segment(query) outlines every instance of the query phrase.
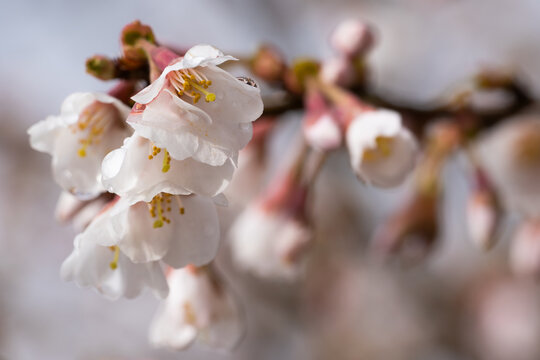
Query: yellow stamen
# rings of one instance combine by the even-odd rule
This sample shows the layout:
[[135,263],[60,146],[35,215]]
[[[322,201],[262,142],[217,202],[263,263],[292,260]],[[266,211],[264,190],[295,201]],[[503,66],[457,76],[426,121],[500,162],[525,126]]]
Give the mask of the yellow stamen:
[[163,215],[161,203],[161,198],[159,195],[155,197],[157,198],[156,202],[158,215],[158,219],[154,222],[153,227],[155,228],[159,228],[163,226]]
[[171,158],[169,152],[166,150],[165,149],[163,160],[162,172],[166,173],[167,172],[168,172],[170,168],[170,164]]
[[120,251],[118,246],[111,246],[110,248],[113,252],[114,250],[114,256],[113,260],[109,265],[112,270],[113,270],[117,269],[118,265]]
[[389,157],[392,153],[394,140],[390,137],[384,137],[380,136],[376,138],[376,145],[374,148],[365,150],[363,156],[363,160],[367,162],[376,160],[381,157]]

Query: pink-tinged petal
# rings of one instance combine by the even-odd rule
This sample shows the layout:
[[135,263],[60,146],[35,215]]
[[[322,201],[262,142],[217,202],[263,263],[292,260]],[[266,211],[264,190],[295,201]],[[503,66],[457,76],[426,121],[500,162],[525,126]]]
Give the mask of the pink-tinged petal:
[[169,250],[162,261],[175,268],[179,268],[191,264],[198,266],[209,263],[216,256],[219,246],[220,234],[219,221],[214,202],[210,198],[198,196],[183,196],[181,199],[185,211],[181,215],[177,207],[173,205],[173,210],[171,213],[171,220],[170,227],[174,229],[175,236],[170,243]]
[[214,65],[219,65],[230,60],[238,60],[231,56],[226,56],[219,50],[209,45],[197,45],[188,50],[183,58],[179,58],[175,60],[168,66],[164,70],[158,79],[134,96],[131,98],[136,102],[142,104],[148,104],[157,97],[159,93],[165,86],[167,82],[167,75],[171,72],[184,69]]
[[531,220],[523,223],[519,226],[513,239],[510,250],[510,264],[512,269],[515,274],[523,276],[536,277],[540,276],[540,222]]

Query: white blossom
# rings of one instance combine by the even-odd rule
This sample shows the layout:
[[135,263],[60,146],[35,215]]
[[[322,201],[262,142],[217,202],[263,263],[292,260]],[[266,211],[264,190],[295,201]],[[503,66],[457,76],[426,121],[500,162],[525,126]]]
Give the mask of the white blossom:
[[252,135],[252,122],[262,114],[263,106],[258,88],[244,83],[216,65],[235,58],[226,56],[214,47],[207,45],[199,45],[190,49],[183,57],[175,59],[164,70],[158,79],[132,98],[137,102],[127,122],[142,136],[148,139],[159,148],[166,149],[174,160],[183,160],[191,157],[196,160],[213,166],[222,165],[230,158],[236,158],[239,150],[248,143]]
[[104,190],[101,181],[101,161],[107,153],[122,144],[123,139],[131,134],[131,129],[125,125],[125,120],[129,114],[129,108],[116,99],[106,94],[98,93],[74,93],[66,98],[61,107],[61,112],[59,116],[51,116],[28,129],[31,147],[37,150],[52,155],[52,167],[55,180],[63,189],[83,198],[91,198],[96,196]]
[[354,118],[347,128],[346,141],[349,152],[351,165],[358,177],[369,184],[384,188],[397,186],[402,183],[414,168],[416,162],[418,150],[418,144],[411,132],[402,125],[401,116],[396,112],[389,110],[376,110],[361,113]]
[[185,268],[171,271],[167,277],[171,293],[159,309],[151,325],[149,337],[152,344],[157,347],[163,347],[175,350],[183,349],[190,345],[197,338],[215,348],[226,349],[230,350],[235,346],[243,335],[244,329],[239,307],[234,297],[209,268],[197,268],[190,266]]

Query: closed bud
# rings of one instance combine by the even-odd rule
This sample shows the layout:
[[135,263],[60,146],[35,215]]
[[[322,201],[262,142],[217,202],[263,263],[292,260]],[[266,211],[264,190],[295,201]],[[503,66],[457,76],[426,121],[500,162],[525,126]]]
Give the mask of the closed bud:
[[319,63],[313,60],[309,59],[302,59],[295,61],[295,62],[290,70],[288,70],[285,75],[285,84],[288,90],[294,93],[298,94],[302,94],[305,89],[306,81],[309,77],[313,77],[317,75],[319,71],[320,67]]
[[349,57],[354,57],[364,55],[367,53],[373,44],[374,40],[374,36],[372,31],[368,25],[361,21],[350,19],[352,20],[347,20],[340,23],[333,32],[330,40],[332,47],[342,54]]
[[122,64],[128,69],[134,69],[138,67],[147,60],[147,56],[142,47],[138,46],[139,41],[145,41],[151,44],[156,44],[155,37],[151,28],[137,20],[127,25],[122,29],[121,36],[121,42],[123,54]]
[[532,276],[536,277],[540,276],[540,221],[528,220],[521,224],[517,230],[512,242],[510,252],[510,266],[515,274],[525,276]]
[[353,85],[356,81],[356,73],[355,68],[353,64],[349,59],[341,57],[333,58],[327,60],[322,63],[320,75],[321,80],[327,83],[345,87],[349,87]]
[[477,190],[471,194],[467,204],[467,222],[469,235],[474,244],[484,250],[490,249],[494,244],[495,237],[494,235],[499,215],[498,208],[494,194],[487,190]]
[[252,60],[251,66],[254,74],[267,81],[272,82],[277,82],[282,80],[285,73],[286,67],[285,60],[282,54],[274,47],[270,45],[263,45],[256,53]]
[[116,64],[114,60],[102,55],[96,55],[91,57],[86,60],[86,72],[91,75],[99,79],[104,80],[110,80],[115,78],[117,73],[116,68]]

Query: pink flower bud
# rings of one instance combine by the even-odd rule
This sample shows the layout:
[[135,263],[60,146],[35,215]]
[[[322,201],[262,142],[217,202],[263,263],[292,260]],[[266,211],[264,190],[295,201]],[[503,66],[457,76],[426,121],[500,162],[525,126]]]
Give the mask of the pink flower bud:
[[346,56],[353,57],[365,54],[371,47],[374,41],[374,37],[372,31],[367,24],[358,20],[351,20],[353,19],[341,22],[332,33],[330,41],[333,48]]
[[510,265],[513,271],[518,275],[531,276],[536,276],[540,275],[540,222],[529,220],[520,225],[514,237],[510,251]]
[[333,84],[345,87],[349,87],[353,85],[355,81],[356,76],[355,72],[354,67],[350,60],[342,57],[332,58],[327,60],[322,63],[322,67],[320,73],[321,80],[327,83]]
[[496,228],[498,217],[497,207],[493,195],[488,191],[479,190],[470,195],[467,206],[467,219],[469,235],[474,244],[482,249],[487,250],[493,246],[494,242],[494,232]]

